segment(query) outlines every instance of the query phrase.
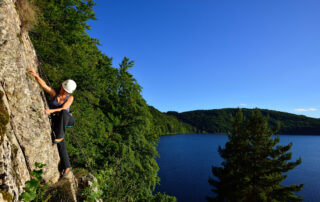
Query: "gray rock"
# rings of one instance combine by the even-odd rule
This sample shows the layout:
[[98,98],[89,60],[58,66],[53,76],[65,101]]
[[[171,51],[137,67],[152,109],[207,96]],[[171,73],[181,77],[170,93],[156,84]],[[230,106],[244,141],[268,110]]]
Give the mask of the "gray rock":
[[37,69],[37,60],[34,48],[27,33],[20,30],[20,20],[15,7],[13,0],[0,0],[0,91],[4,92],[3,103],[10,117],[9,123],[7,126],[7,131],[1,139],[0,143],[0,174],[6,173],[6,176],[0,179],[0,185],[6,186],[8,190],[0,189],[0,200],[2,201],[11,196],[13,201],[17,201],[19,196],[22,192],[26,181],[30,179],[30,172],[35,168],[34,163],[38,162],[46,164],[43,177],[46,182],[56,183],[59,178],[59,173],[58,169],[59,157],[56,145],[52,146],[51,135],[51,129],[49,119],[44,113],[44,101],[40,95],[41,89],[33,77],[28,76],[27,70],[28,66]]

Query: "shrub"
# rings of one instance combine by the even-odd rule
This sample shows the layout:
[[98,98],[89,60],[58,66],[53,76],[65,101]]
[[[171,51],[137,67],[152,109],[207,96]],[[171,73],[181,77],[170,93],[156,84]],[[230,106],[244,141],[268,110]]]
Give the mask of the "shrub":
[[36,13],[40,10],[29,0],[17,0],[15,3],[16,9],[19,15],[21,23],[20,28],[21,26],[21,33],[24,31],[28,31],[33,27],[31,26],[36,25],[37,21],[37,15]]
[[19,200],[22,200],[26,202],[33,201],[46,201],[50,198],[47,196],[46,195],[46,191],[48,187],[48,185],[43,185],[41,184],[43,171],[42,169],[45,165],[46,164],[37,163],[36,161],[35,165],[38,169],[32,171],[31,173],[32,179],[26,182],[25,191],[19,196]]

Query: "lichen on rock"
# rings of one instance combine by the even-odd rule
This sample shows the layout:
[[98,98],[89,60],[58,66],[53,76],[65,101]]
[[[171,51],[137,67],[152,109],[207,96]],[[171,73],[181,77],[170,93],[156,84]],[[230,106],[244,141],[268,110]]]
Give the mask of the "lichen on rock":
[[1,190],[0,191],[0,197],[1,201],[4,201],[11,202],[13,198],[11,194],[5,191]]
[[[4,104],[2,99],[4,94],[1,90],[0,92],[0,146],[3,142],[4,136],[6,131],[6,127],[9,121],[9,115],[6,109],[5,108]],[[3,201],[12,201],[12,194],[11,194],[4,190],[0,189],[0,194]],[[2,177],[6,177],[4,176],[2,175]]]
[[9,120],[9,115],[3,103],[3,100],[2,99],[4,94],[1,90],[0,93],[0,145],[2,144],[6,130],[6,125],[8,124]]

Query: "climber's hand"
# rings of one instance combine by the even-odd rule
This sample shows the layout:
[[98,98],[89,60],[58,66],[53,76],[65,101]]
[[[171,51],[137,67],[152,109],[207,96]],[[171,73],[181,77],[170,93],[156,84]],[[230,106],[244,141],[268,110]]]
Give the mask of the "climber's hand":
[[37,76],[38,76],[36,72],[33,68],[29,68],[27,69],[30,73],[31,72],[32,75],[36,77]]
[[49,115],[51,112],[51,111],[47,106],[45,109],[45,114]]

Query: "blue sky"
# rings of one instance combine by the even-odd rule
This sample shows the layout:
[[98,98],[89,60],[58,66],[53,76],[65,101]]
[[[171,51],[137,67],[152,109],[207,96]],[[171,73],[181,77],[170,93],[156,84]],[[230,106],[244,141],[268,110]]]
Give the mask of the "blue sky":
[[179,112],[200,109],[209,109],[233,107],[242,107],[251,108],[256,107],[277,110],[320,118],[320,11],[320,1],[301,0],[162,0],[98,0],[95,9],[97,21],[90,21],[91,29],[88,33],[93,37],[98,38],[102,46],[99,47],[105,54],[113,58],[114,66],[118,66],[124,55],[135,61],[135,65],[131,72],[143,88],[143,96],[149,104],[164,112],[172,110]]

